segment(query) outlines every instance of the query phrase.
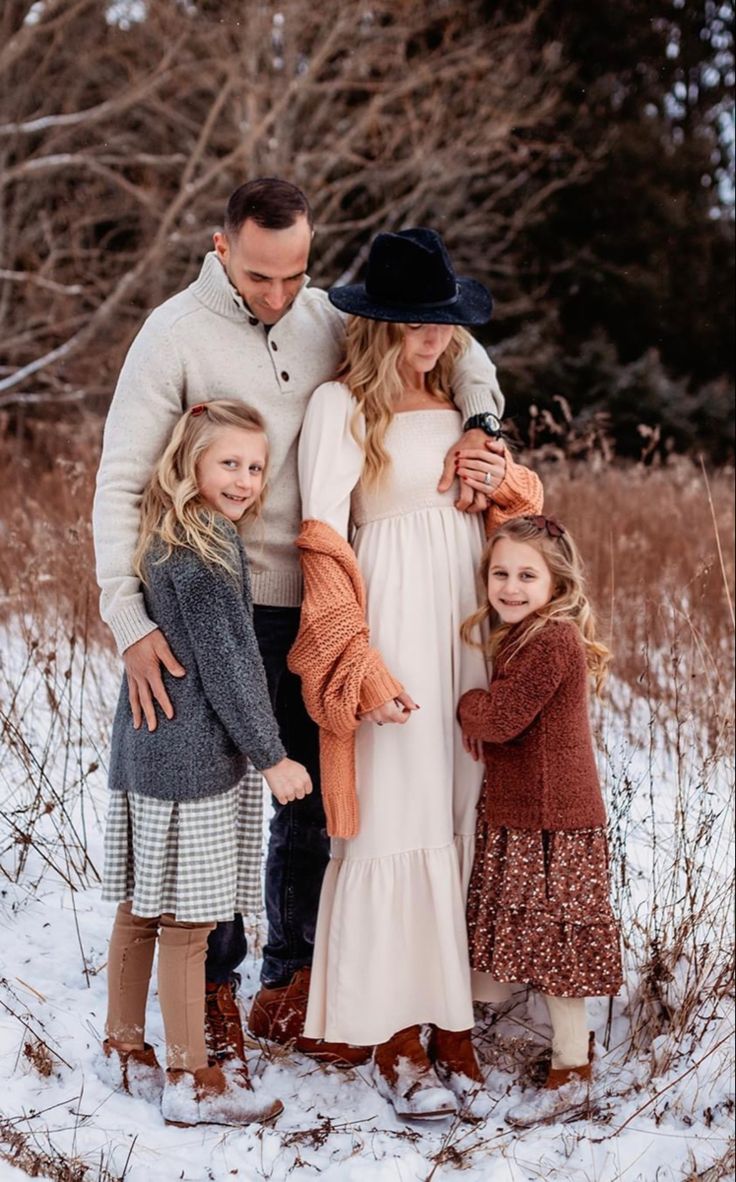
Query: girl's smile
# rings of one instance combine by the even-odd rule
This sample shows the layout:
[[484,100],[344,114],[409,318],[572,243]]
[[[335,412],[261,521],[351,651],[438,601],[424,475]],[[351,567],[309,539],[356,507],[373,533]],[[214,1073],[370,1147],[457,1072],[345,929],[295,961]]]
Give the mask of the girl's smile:
[[267,453],[265,436],[259,432],[235,426],[220,427],[213,441],[203,453],[197,465],[197,480],[200,496],[212,508],[233,522],[237,522],[262,492]]
[[488,594],[489,602],[504,624],[516,624],[543,607],[550,601],[553,589],[552,575],[542,555],[533,545],[501,536],[493,548],[488,578]]

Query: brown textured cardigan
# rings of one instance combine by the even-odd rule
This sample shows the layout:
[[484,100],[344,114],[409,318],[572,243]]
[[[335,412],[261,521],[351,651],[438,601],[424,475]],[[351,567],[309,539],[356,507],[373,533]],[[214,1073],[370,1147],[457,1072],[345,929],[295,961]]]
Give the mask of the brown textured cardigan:
[[[320,758],[321,786],[329,835],[347,839],[358,834],[359,821],[355,771],[354,733],[360,722],[358,715],[380,706],[401,692],[404,687],[389,674],[378,652],[370,647],[365,608],[365,589],[354,552],[348,542],[322,521],[305,520],[295,544],[301,549],[304,592],[299,632],[288,658],[289,668],[301,678],[303,698],[308,712],[320,728]],[[494,502],[485,520],[488,532],[513,516],[541,512],[543,497],[542,485],[536,474],[515,462],[507,452],[506,475],[494,495]]]
[[515,627],[498,655],[489,690],[466,691],[459,703],[458,716],[463,732],[472,738],[482,740],[487,777],[486,816],[491,826],[524,829],[570,830],[603,826],[606,819],[597,773],[588,714],[588,674],[582,638],[573,623],[550,621],[510,658],[504,656],[525,625]]

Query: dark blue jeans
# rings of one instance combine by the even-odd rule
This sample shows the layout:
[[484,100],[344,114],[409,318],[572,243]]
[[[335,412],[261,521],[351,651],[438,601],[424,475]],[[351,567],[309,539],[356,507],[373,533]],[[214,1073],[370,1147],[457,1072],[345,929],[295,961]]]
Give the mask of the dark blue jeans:
[[[265,880],[265,896],[268,930],[261,975],[263,984],[272,987],[287,983],[296,970],[311,963],[320,890],[330,851],[319,784],[319,754],[318,729],[306,713],[301,694],[300,680],[287,669],[286,658],[298,630],[300,609],[257,606],[254,611],[254,625],[266,672],[271,700],[288,756],[304,764],[313,780],[313,792],[303,800],[281,806],[274,799]],[[247,949],[242,919],[238,914],[232,922],[219,923],[209,937],[206,967],[206,980],[219,983],[230,980]]]

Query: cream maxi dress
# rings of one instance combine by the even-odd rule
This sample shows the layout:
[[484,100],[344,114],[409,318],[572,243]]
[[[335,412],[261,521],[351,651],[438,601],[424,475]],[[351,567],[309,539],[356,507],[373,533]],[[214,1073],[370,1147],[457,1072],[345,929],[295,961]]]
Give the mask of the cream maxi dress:
[[[451,1031],[471,1028],[473,1017],[464,903],[472,864],[476,805],[482,781],[482,768],[465,753],[456,717],[457,703],[464,690],[488,685],[484,657],[459,639],[460,624],[476,607],[476,574],[483,545],[482,520],[454,509],[457,485],[442,495],[436,491],[444,455],[461,434],[461,415],[452,407],[396,414],[384,439],[392,464],[378,491],[368,491],[359,483],[365,457],[350,428],[356,405],[345,385],[333,382],[320,386],[311,398],[300,439],[299,470],[304,519],[322,520],[352,543],[366,587],[371,645],[379,651],[387,667],[421,707],[405,725],[361,723],[356,735],[356,767],[361,829],[355,839],[334,841],[321,895],[305,1035],[362,1045],[379,1044],[407,1025],[430,1022]],[[483,997],[482,975],[473,973],[476,996]]]

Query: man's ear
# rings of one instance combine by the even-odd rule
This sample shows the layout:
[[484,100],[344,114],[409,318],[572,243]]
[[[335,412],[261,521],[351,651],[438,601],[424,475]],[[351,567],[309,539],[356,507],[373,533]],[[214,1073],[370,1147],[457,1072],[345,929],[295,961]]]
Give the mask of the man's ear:
[[215,231],[213,235],[213,242],[214,248],[220,259],[224,262],[226,261],[229,253],[229,245],[227,237],[225,233],[221,231]]

